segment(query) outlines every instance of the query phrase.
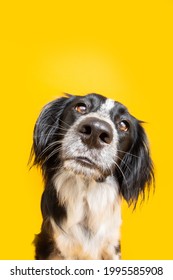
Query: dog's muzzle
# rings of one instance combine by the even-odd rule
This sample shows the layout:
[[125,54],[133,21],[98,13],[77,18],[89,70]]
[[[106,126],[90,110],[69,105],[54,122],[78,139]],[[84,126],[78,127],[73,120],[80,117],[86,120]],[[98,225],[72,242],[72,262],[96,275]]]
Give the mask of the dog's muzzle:
[[73,125],[69,129],[64,138],[62,146],[62,153],[64,164],[65,169],[70,170],[77,174],[83,174],[84,176],[98,180],[105,178],[110,175],[114,168],[117,150],[117,142],[118,138],[116,132],[111,123],[100,117],[94,116],[87,116],[78,121]]

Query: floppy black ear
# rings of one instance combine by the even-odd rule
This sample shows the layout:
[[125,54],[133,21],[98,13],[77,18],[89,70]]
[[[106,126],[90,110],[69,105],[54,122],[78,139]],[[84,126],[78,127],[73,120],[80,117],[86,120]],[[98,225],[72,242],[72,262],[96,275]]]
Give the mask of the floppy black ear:
[[31,157],[34,157],[34,165],[40,165],[42,168],[44,163],[46,158],[50,155],[52,151],[51,149],[54,149],[53,143],[58,140],[58,134],[57,134],[59,127],[60,118],[66,105],[67,104],[69,99],[64,97],[57,99],[49,103],[44,107],[39,116],[35,125],[33,139],[33,145],[31,155]]
[[119,170],[120,191],[127,202],[130,204],[133,202],[136,204],[138,198],[140,193],[142,193],[144,198],[144,191],[146,186],[149,187],[154,179],[153,164],[151,159],[148,141],[144,130],[139,121],[137,124],[137,131],[135,139],[136,139],[131,148],[125,155],[122,160],[120,164],[120,168],[121,172]]

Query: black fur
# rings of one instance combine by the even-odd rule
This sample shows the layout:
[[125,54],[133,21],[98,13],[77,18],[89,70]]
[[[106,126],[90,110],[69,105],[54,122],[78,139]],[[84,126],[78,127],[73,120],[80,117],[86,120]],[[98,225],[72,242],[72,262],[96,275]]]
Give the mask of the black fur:
[[[153,166],[150,154],[147,138],[143,128],[139,122],[136,122],[135,129],[134,140],[128,152],[124,155],[123,160],[120,164],[120,167],[124,175],[122,177],[122,173],[117,175],[118,179],[119,179],[120,191],[127,202],[130,204],[133,202],[137,202],[140,192],[145,197],[145,187],[147,186],[149,187],[151,183],[154,179]],[[118,172],[119,174],[119,170],[115,170]]]

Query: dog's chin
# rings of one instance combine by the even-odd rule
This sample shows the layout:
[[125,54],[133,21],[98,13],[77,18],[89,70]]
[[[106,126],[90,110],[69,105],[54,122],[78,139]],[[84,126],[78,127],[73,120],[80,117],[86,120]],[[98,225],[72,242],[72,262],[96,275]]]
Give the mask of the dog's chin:
[[66,159],[63,166],[65,169],[70,171],[77,175],[80,175],[87,179],[89,179],[101,182],[105,180],[108,175],[111,175],[107,173],[109,172],[101,172],[101,171],[97,165],[87,158],[83,157],[76,157],[78,158],[74,158]]

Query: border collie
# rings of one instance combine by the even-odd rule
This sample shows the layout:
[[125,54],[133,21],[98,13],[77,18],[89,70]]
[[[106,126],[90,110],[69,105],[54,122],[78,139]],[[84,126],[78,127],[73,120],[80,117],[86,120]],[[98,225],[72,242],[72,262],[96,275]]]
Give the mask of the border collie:
[[33,164],[39,166],[42,170],[45,186],[41,202],[43,220],[41,232],[35,237],[36,259],[100,260],[120,259],[120,248],[121,204],[122,197],[130,204],[136,204],[139,194],[144,194],[145,186],[149,187],[154,179],[153,167],[146,135],[141,122],[129,113],[126,107],[120,103],[107,98],[98,94],[89,94],[85,96],[74,96],[70,95],[54,100],[44,107],[35,125],[32,153],[34,160]]

